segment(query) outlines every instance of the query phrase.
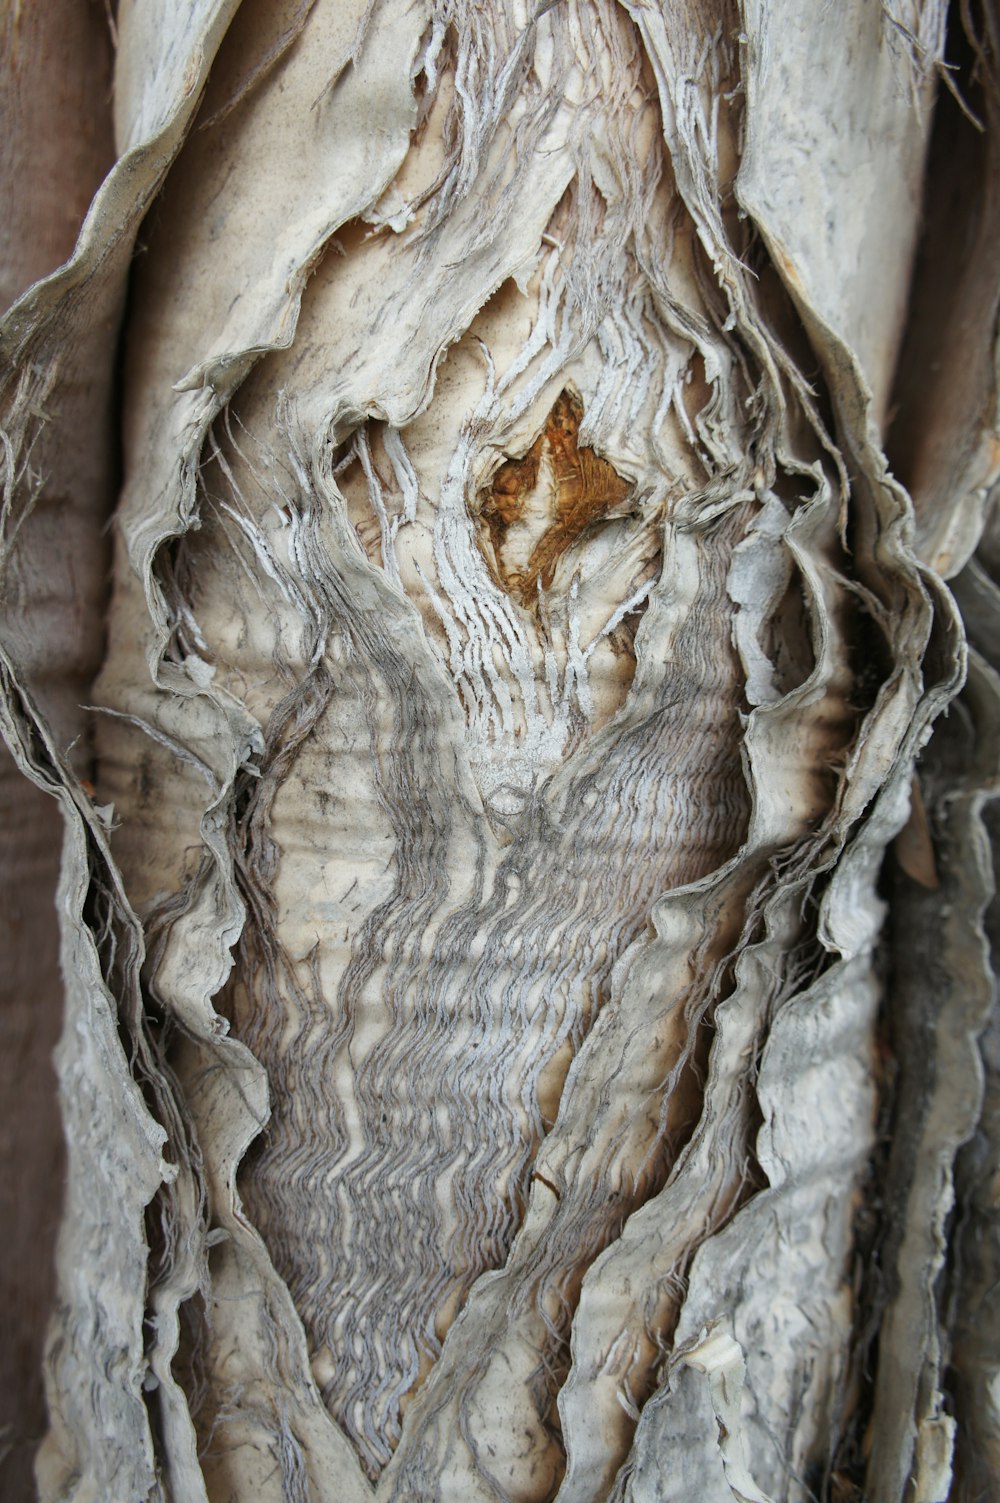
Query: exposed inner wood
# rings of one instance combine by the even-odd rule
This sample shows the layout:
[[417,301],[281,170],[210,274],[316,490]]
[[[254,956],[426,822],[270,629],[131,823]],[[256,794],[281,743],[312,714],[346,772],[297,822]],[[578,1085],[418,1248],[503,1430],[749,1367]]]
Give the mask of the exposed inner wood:
[[567,390],[562,392],[549,414],[543,430],[524,457],[503,463],[479,501],[485,555],[506,590],[528,608],[537,600],[539,590],[551,587],[558,559],[590,528],[627,512],[630,486],[593,448],[578,445],[583,410],[579,399]]

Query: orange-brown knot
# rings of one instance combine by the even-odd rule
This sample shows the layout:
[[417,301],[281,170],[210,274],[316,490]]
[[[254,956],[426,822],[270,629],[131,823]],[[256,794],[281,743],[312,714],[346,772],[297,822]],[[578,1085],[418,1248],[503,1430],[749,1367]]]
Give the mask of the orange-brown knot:
[[540,434],[523,458],[504,461],[479,499],[479,517],[489,544],[488,555],[498,582],[527,607],[537,603],[539,584],[543,590],[551,586],[559,558],[591,527],[622,511],[630,492],[629,484],[589,446],[579,447],[578,439],[583,410],[578,398],[564,390],[553,407]]

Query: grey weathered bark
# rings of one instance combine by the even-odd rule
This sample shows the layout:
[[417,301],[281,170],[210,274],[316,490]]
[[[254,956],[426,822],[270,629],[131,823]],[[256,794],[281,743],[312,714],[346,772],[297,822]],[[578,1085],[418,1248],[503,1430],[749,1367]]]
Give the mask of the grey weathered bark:
[[[985,811],[997,783],[996,589],[998,17],[990,6],[947,14],[944,0],[715,2],[189,1],[119,7],[114,100],[117,155],[67,264],[24,294],[4,321],[4,734],[23,773],[62,805],[65,839],[59,902],[67,1015],[58,1060],[69,1169],[46,1371],[51,1427],[37,1466],[43,1498],[318,1499],[970,1499],[987,1494],[1000,1462],[992,875]],[[105,391],[130,263],[120,426],[123,470],[107,641],[94,691],[92,781],[71,764],[66,702],[48,696],[39,661],[68,628],[34,581],[75,548],[39,528],[81,461],[80,394]],[[93,631],[100,614],[85,586],[72,600]]]

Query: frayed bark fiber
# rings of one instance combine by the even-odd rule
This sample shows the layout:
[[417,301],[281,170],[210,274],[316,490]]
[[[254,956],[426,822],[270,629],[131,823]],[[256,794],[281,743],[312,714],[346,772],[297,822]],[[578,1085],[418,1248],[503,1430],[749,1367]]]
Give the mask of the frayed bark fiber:
[[[67,998],[58,1062],[70,1164],[46,1371],[51,1426],[36,1468],[43,1499],[604,1502],[973,1499],[1000,1456],[996,1303],[999,1284],[992,812],[998,777],[996,268],[985,250],[996,199],[998,17],[988,5],[792,1],[287,0],[189,4],[118,7],[114,163],[64,267],[23,294],[4,320],[3,731],[23,773],[60,802],[66,830],[59,904]],[[42,565],[35,516],[73,438],[74,350],[105,369],[131,263],[119,421],[123,471],[106,642],[87,712],[94,766],[77,762],[18,618],[15,586]],[[942,141],[977,136],[951,201],[974,253],[956,270],[940,226]],[[948,267],[953,309],[982,309],[971,361],[931,294]]]

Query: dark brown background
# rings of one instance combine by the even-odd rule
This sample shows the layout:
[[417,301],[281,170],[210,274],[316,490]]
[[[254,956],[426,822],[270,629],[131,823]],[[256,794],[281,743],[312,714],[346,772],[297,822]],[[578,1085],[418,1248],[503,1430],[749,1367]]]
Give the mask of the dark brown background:
[[[0,982],[0,1496],[8,1503],[35,1498],[33,1458],[46,1424],[40,1361],[54,1288],[53,1256],[61,1203],[64,1156],[51,1055],[61,1028],[61,993],[55,901],[62,823],[54,801],[27,783],[0,742],[0,943],[4,957]],[[54,0],[20,5],[0,0],[0,311],[5,311],[29,285],[68,258],[89,203],[112,159],[110,12],[102,0]],[[79,702],[80,682],[55,649],[45,667],[45,698]]]

